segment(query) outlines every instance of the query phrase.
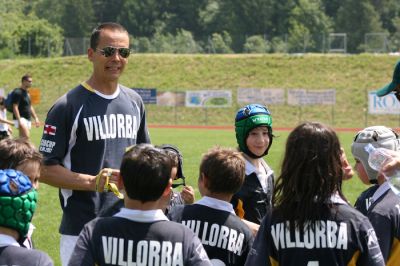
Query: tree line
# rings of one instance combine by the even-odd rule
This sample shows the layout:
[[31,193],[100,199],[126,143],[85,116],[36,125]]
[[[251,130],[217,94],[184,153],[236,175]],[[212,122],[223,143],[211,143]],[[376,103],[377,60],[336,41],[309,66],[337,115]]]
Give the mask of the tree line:
[[320,51],[319,47],[324,40],[321,36],[327,36],[331,33],[344,33],[348,35],[347,44],[347,53],[360,53],[365,51],[365,33],[382,33],[390,43],[390,50],[397,52],[400,48],[400,1],[396,0],[221,0],[68,0],[0,0],[0,58],[6,58],[29,51],[30,55],[36,56],[61,55],[63,51],[64,38],[88,37],[92,29],[100,22],[113,21],[123,24],[132,36],[132,45],[135,50],[142,52],[198,53],[210,51],[218,53],[263,52],[295,52],[307,42],[308,51]]

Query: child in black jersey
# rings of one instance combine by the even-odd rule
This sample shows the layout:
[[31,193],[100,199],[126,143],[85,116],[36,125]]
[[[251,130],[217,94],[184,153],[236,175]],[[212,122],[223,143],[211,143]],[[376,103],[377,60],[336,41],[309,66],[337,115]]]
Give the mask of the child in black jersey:
[[368,160],[369,154],[365,151],[365,147],[370,144],[377,148],[384,148],[396,152],[400,152],[400,140],[398,134],[393,130],[384,126],[372,126],[364,129],[358,132],[352,145],[352,153],[356,162],[355,169],[363,183],[368,184],[374,184],[361,194],[355,203],[355,207],[368,217],[376,232],[381,250],[386,263],[386,265],[399,265],[400,251],[400,199],[390,188],[390,186],[384,175],[372,169],[369,165]]
[[349,205],[341,194],[341,183],[343,178],[342,151],[338,137],[332,129],[322,124],[314,122],[306,122],[296,127],[288,136],[285,152],[280,173],[276,183],[274,194],[274,207],[264,218],[245,265],[283,265],[287,266],[308,265],[340,266],[351,265],[385,265],[374,230],[367,218]]
[[243,265],[245,261],[253,241],[253,235],[247,225],[236,216],[230,201],[234,193],[238,191],[243,183],[245,172],[245,161],[239,152],[230,149],[214,148],[204,155],[200,167],[200,173],[198,181],[198,185],[202,198],[194,204],[190,205],[183,205],[172,207],[168,215],[171,220],[184,224],[196,233],[201,240],[208,255],[214,265]]
[[124,206],[118,213],[111,217],[97,218],[86,224],[80,234],[69,263],[70,266],[85,265],[190,265],[212,265],[200,241],[195,234],[183,225],[169,221],[162,210],[170,196],[172,182],[171,178],[172,164],[170,156],[163,150],[148,144],[139,144],[128,149],[124,154],[120,168],[121,184],[125,191]]

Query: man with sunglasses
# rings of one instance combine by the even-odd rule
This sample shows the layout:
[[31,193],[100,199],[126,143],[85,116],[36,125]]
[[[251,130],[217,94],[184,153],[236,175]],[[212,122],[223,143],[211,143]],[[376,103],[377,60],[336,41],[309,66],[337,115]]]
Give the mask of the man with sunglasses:
[[63,213],[60,229],[61,236],[60,245],[60,252],[62,265],[67,265],[81,229],[89,221],[97,217],[99,213],[111,207],[119,198],[107,191],[115,189],[118,193],[119,169],[121,159],[126,147],[139,143],[149,143],[150,139],[147,128],[143,101],[137,93],[119,83],[119,78],[123,72],[130,54],[128,31],[118,23],[104,23],[93,29],[87,54],[94,67],[90,78],[58,99],[47,115],[39,150],[43,153],[44,163],[41,179],[46,183],[60,188],[60,201]]
[[40,124],[39,119],[31,103],[29,92],[29,88],[31,88],[33,80],[31,74],[25,74],[21,79],[21,87],[14,89],[11,98],[13,111],[13,115],[14,125],[19,131],[19,138],[25,138],[29,139],[30,135],[31,123],[32,116],[35,120],[35,126],[39,127]]

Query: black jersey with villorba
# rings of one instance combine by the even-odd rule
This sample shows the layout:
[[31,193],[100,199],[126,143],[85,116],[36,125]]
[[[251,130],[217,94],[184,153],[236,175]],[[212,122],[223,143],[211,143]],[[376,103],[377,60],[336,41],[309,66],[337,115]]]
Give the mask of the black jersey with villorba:
[[[141,98],[136,92],[120,85],[114,95],[104,95],[91,89],[86,84],[75,88],[60,98],[49,111],[45,124],[43,135],[39,149],[44,154],[44,162],[47,166],[60,164],[74,172],[95,175],[103,168],[110,168],[119,169],[122,157],[126,147],[139,143],[150,143],[146,123],[144,106]],[[61,233],[73,235],[78,235],[84,224],[95,217],[98,212],[114,203],[116,199],[114,195],[99,195],[95,192],[79,191],[74,191],[62,189],[60,195],[60,199],[63,210],[63,218],[61,228]]]

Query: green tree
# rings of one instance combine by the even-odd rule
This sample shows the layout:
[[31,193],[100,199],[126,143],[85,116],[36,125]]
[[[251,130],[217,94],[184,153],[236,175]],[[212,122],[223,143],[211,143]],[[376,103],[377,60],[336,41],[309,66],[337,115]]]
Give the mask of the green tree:
[[93,28],[95,24],[94,12],[91,0],[65,0],[65,7],[61,16],[61,25],[64,30],[65,37],[81,37],[88,36]]
[[34,1],[33,10],[37,17],[39,18],[48,20],[50,23],[55,24],[62,26],[61,19],[64,12],[65,6],[65,1],[63,0],[36,0],[38,1]]
[[320,0],[299,0],[297,4],[290,13],[289,24],[289,50],[296,52],[305,52],[314,51],[318,52],[323,51],[324,39],[328,34],[331,31],[332,23],[331,19],[322,12],[322,4]]
[[335,27],[336,32],[346,33],[348,37],[347,40],[347,51],[351,53],[358,53],[364,51],[365,34],[368,33],[385,32],[382,28],[381,23],[379,19],[379,15],[369,1],[370,0],[343,0],[343,5],[338,9],[337,17]]

